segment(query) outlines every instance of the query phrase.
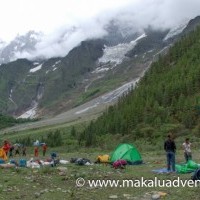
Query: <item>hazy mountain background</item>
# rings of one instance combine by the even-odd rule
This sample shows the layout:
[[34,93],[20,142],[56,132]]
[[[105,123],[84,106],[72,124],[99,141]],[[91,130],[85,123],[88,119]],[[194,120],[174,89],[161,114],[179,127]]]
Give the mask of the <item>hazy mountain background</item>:
[[190,21],[186,20],[182,23],[177,25],[172,28],[159,28],[148,25],[145,29],[138,28],[130,23],[123,24],[120,20],[112,20],[103,27],[103,31],[101,35],[96,34],[94,38],[84,40],[71,49],[71,45],[67,48],[64,56],[56,57],[52,52],[59,51],[60,47],[65,47],[66,37],[69,41],[79,33],[80,28],[74,26],[61,34],[59,40],[55,39],[58,48],[54,44],[48,46],[49,50],[54,50],[49,54],[47,53],[51,58],[40,53],[44,44],[44,34],[31,31],[24,35],[19,35],[9,43],[1,42],[1,46],[0,59],[1,63],[0,70],[0,91],[1,95],[0,102],[0,112],[10,114],[14,116],[30,117],[39,116],[55,115],[84,103],[96,97],[141,77],[149,66],[153,60],[157,59],[159,53],[165,53],[170,46],[178,39],[192,30],[199,24],[199,17]]

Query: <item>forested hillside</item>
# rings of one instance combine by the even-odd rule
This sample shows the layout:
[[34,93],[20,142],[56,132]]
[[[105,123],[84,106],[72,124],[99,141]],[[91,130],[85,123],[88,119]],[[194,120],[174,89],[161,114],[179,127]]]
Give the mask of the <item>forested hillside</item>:
[[106,112],[95,121],[92,121],[85,131],[81,133],[80,138],[85,140],[87,146],[94,145],[98,139],[104,135],[109,134],[133,135],[133,137],[138,138],[144,137],[151,138],[159,137],[159,135],[163,133],[160,129],[167,124],[172,126],[170,127],[181,127],[186,130],[198,129],[200,114],[199,110],[200,108],[200,28],[197,28],[196,30],[180,40],[172,47],[170,47],[169,52],[164,57],[159,57],[158,61],[152,64],[152,65],[138,84],[136,88],[120,99],[117,105],[109,107]]

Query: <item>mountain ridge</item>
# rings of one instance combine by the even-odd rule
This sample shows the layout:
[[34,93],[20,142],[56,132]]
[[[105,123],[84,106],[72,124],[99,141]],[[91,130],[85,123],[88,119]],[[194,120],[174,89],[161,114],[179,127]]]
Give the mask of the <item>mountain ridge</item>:
[[[64,57],[51,58],[46,60],[41,59],[39,60],[29,61],[25,59],[20,59],[0,66],[0,91],[2,95],[0,102],[0,112],[11,114],[18,117],[29,110],[34,109],[38,116],[55,115],[79,105],[116,88],[120,86],[122,82],[126,83],[137,77],[146,69],[158,53],[168,48],[175,41],[195,28],[200,23],[200,18],[198,17],[190,21],[187,27],[180,33],[167,40],[165,38],[170,30],[162,31],[155,30],[149,27],[146,31],[145,35],[139,35],[139,33],[130,34],[128,37],[123,38],[121,33],[115,33],[116,27],[111,28],[111,35],[118,35],[119,40],[109,40],[109,36],[102,39],[97,39],[82,41],[79,46],[75,47]],[[123,55],[124,49],[129,51]],[[107,58],[103,57],[107,52]]]

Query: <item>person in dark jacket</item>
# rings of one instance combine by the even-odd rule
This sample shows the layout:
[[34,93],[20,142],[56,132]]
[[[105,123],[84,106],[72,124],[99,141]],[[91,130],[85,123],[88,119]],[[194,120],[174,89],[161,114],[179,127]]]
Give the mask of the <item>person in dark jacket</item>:
[[165,141],[164,146],[164,150],[166,151],[167,161],[167,167],[168,171],[172,171],[175,172],[175,158],[176,146],[174,141],[173,140],[171,135],[168,135],[168,139]]
[[24,144],[22,147],[22,156],[26,156],[26,146]]

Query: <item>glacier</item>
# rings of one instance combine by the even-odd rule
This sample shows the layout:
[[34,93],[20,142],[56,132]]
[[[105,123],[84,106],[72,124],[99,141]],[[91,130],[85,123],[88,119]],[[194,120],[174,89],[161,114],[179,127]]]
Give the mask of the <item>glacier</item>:
[[138,41],[143,38],[146,37],[146,34],[144,33],[135,40],[134,40],[129,43],[121,43],[115,46],[107,46],[105,45],[103,56],[100,58],[98,60],[99,63],[106,63],[111,62],[116,64],[121,64],[123,60],[124,59],[127,52],[134,48]]

